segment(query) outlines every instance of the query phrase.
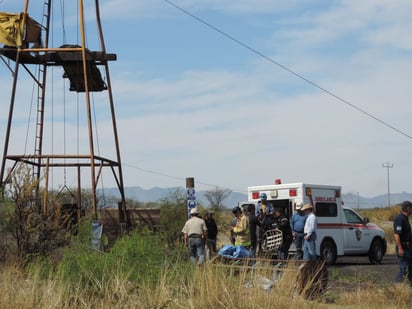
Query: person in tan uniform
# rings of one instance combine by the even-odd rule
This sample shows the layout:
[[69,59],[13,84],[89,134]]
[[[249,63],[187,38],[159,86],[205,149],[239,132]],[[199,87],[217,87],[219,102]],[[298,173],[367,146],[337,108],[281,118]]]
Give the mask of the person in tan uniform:
[[186,221],[181,233],[184,233],[184,244],[188,246],[189,251],[190,261],[193,263],[203,264],[205,260],[205,242],[207,238],[207,228],[204,219],[200,218],[197,208],[193,208],[190,212],[190,219]]

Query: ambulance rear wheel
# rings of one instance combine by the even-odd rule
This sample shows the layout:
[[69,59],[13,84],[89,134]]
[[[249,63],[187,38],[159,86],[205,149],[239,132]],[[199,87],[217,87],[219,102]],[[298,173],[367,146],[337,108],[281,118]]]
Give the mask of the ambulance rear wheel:
[[332,265],[335,263],[337,256],[336,248],[332,240],[324,240],[321,245],[320,250],[321,259],[324,260],[327,265]]

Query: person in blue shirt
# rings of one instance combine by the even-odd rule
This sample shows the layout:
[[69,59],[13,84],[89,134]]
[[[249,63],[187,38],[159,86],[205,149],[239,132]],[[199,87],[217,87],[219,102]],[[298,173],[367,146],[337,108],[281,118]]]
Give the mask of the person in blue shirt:
[[297,202],[295,208],[296,212],[292,215],[291,222],[292,235],[293,237],[296,249],[296,253],[295,257],[299,260],[303,259],[303,252],[302,248],[303,248],[304,233],[304,229],[306,218],[306,217],[305,213],[301,210],[303,206],[303,203],[302,203]]
[[267,213],[270,215],[274,213],[274,208],[272,204],[267,200],[267,196],[266,193],[261,193],[259,197],[260,197],[260,201],[258,203],[256,210],[256,218],[257,216],[259,220],[263,221]]

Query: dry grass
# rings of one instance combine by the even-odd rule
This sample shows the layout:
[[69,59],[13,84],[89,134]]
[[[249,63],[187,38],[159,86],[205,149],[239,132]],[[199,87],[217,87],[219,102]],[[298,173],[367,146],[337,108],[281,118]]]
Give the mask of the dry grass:
[[[53,270],[47,276],[34,266],[29,270],[23,270],[20,266],[9,263],[0,269],[0,308],[22,309],[31,308],[194,308],[277,308],[366,308],[409,308],[412,303],[411,287],[404,284],[395,285],[390,282],[377,285],[363,279],[358,282],[347,282],[342,284],[351,285],[347,288],[336,286],[313,298],[304,297],[311,286],[307,285],[300,288],[299,283],[302,279],[296,265],[292,263],[281,272],[275,271],[263,261],[255,268],[236,266],[225,263],[211,262],[203,267],[192,267],[184,261],[176,261],[164,269],[157,282],[137,284],[130,280],[130,274],[120,272],[106,278],[96,278],[92,288],[82,288],[80,284],[74,286],[64,282],[60,275]],[[388,222],[397,211],[383,209],[361,214],[374,222]],[[386,227],[389,242],[391,239],[391,224]],[[333,274],[329,274],[329,280],[340,280]],[[271,288],[267,288],[270,281],[276,282]],[[388,248],[394,247],[389,244]]]
[[373,285],[359,289],[354,292],[346,292],[340,293],[336,302],[340,306],[345,306],[351,308],[400,308],[410,308],[412,301],[411,287],[405,284],[401,284],[397,285],[392,285],[385,287],[377,287]]
[[[203,267],[194,267],[189,278],[174,271],[165,271],[157,283],[137,286],[120,274],[116,275],[110,282],[100,281],[95,290],[83,290],[79,287],[68,287],[55,275],[43,280],[38,272],[34,271],[29,274],[22,272],[18,267],[10,265],[4,267],[0,273],[0,288],[2,292],[0,299],[0,308],[17,308],[21,309],[32,308],[194,308],[273,308],[275,303],[277,308],[336,308],[340,307],[355,308],[409,308],[412,301],[412,294],[409,286],[403,285],[380,287],[370,285],[361,287],[351,292],[343,291],[333,297],[327,293],[313,300],[309,300],[297,293],[297,283],[300,277],[295,264],[286,268],[280,277],[273,273],[273,269],[265,266],[253,269],[238,267],[217,263],[210,263]],[[265,283],[273,279],[280,279],[271,289],[265,289]]]

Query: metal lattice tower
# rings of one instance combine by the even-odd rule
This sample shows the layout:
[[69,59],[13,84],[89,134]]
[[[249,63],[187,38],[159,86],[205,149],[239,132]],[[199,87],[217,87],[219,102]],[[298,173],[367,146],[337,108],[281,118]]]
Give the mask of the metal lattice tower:
[[[26,164],[33,169],[34,177],[40,181],[35,193],[39,211],[47,212],[48,202],[47,194],[49,190],[51,174],[54,169],[72,169],[77,176],[78,202],[78,216],[80,216],[82,202],[81,198],[82,176],[83,170],[90,174],[90,180],[87,180],[91,188],[91,208],[97,216],[97,200],[96,191],[103,172],[109,170],[119,190],[120,200],[118,204],[120,222],[127,220],[123,177],[115,112],[109,70],[108,62],[116,60],[116,54],[106,53],[100,17],[99,0],[95,0],[95,16],[87,16],[87,20],[93,20],[99,41],[99,46],[96,51],[91,51],[87,48],[85,28],[85,14],[83,0],[75,1],[66,1],[71,5],[76,5],[78,25],[76,32],[79,41],[74,44],[62,44],[56,47],[51,45],[51,24],[58,24],[53,16],[52,0],[43,0],[43,10],[40,24],[28,14],[30,0],[26,0],[23,12],[6,16],[16,25],[15,37],[3,39],[3,45],[0,49],[1,60],[9,65],[13,80],[10,98],[9,111],[0,173],[1,185],[3,189],[11,181],[13,173],[20,164]],[[87,134],[86,150],[82,152],[77,151],[74,144],[67,148],[65,140],[64,150],[50,153],[45,152],[45,140],[53,140],[49,134],[56,134],[53,129],[46,129],[50,120],[46,113],[51,106],[49,102],[49,95],[51,87],[48,74],[55,75],[53,70],[60,69],[64,73],[59,75],[63,80],[63,84],[69,82],[70,86],[68,92],[84,101],[84,108],[85,114],[83,119]],[[31,78],[36,88],[37,103],[34,127],[33,151],[29,153],[12,154],[10,150],[13,122],[16,112],[15,107],[17,98],[23,98],[25,92],[30,97],[30,91],[19,91],[20,75],[24,73]],[[106,96],[107,106],[99,105],[99,109],[106,108],[112,125],[113,159],[97,154],[97,128],[94,121],[92,100],[97,93]],[[53,104],[59,104],[59,100],[63,95],[53,96]],[[39,196],[39,187],[45,188],[43,196]],[[63,139],[55,138],[62,143]],[[88,5],[89,13],[92,6]]]

